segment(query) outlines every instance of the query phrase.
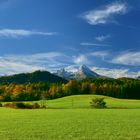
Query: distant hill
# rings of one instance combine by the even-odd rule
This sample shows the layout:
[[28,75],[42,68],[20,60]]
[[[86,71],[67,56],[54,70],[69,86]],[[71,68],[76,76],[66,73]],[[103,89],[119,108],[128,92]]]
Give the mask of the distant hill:
[[45,71],[36,71],[31,73],[30,73],[14,74],[16,75],[4,76],[0,77],[0,84],[16,83],[17,84],[32,83],[42,82],[57,83],[65,83],[68,81],[63,78],[50,73],[51,72]]

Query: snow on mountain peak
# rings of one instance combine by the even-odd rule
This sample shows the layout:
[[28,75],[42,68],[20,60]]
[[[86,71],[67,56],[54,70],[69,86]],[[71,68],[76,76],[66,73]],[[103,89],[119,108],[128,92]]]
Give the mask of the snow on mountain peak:
[[99,75],[91,70],[90,71],[90,67],[89,69],[86,65],[81,65],[78,70],[76,74],[76,77],[81,79],[84,78],[89,77],[87,78],[99,77]]
[[68,79],[78,79],[91,78],[100,77],[100,75],[99,75],[93,71],[85,65],[81,65],[77,70],[76,72],[72,72],[68,71],[63,68],[59,70],[56,71],[58,72],[54,73],[58,76]]

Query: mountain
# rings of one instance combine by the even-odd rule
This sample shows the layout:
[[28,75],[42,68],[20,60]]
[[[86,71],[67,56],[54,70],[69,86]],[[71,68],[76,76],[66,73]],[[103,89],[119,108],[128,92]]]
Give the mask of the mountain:
[[136,78],[140,80],[140,76],[139,76]]
[[99,75],[93,71],[85,65],[81,65],[83,66],[80,66],[76,74],[76,79],[80,79],[89,78],[93,78],[100,77],[100,75]]
[[73,79],[75,79],[75,73],[66,71],[63,67],[62,69],[56,71],[58,72],[54,73],[56,75],[60,77],[64,78],[68,80]]
[[77,70],[76,72],[71,72],[67,71],[63,68],[64,69],[57,70],[56,74],[55,72],[54,74],[61,77],[69,80],[72,79],[76,79],[80,80],[86,78],[92,78],[101,77],[101,76],[94,72],[89,68],[85,65],[81,65]]
[[0,77],[0,84],[16,83],[17,84],[32,83],[42,82],[57,83],[65,83],[68,81],[64,79],[63,78],[50,73],[51,72],[45,71],[34,71],[36,72],[28,73],[17,74],[9,76],[4,76]]

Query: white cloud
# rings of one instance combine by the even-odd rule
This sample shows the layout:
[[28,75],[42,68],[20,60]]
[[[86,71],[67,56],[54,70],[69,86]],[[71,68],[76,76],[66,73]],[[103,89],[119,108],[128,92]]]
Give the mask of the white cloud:
[[101,57],[103,61],[105,57],[109,55],[109,52],[107,51],[98,51],[90,53],[91,56],[100,57]]
[[20,29],[0,29],[0,37],[13,38],[23,37],[27,37],[33,35],[38,35],[49,36],[56,35],[56,33],[54,32],[42,32],[30,30]]
[[[140,71],[136,72],[130,71],[130,69],[123,68],[117,69],[119,68],[111,68],[97,67],[94,66],[93,68],[91,65],[90,69],[91,67],[91,70],[99,74],[99,75],[108,77],[113,78],[127,77],[136,78],[139,76],[140,76]],[[67,67],[65,69],[70,72],[77,72],[77,71],[79,67],[78,65],[77,67],[77,63],[76,65],[70,65]]]
[[66,71],[74,73],[77,72],[79,66],[75,65],[70,65],[66,67],[65,68]]
[[[78,66],[83,64],[90,65],[90,66],[93,65],[93,61],[91,62],[89,58],[94,57],[103,57],[108,56],[108,52],[106,51],[97,51],[95,52],[94,52],[86,54],[80,54],[82,55],[71,57],[73,56],[67,56],[64,54],[60,52],[51,52],[32,54],[13,55],[9,55],[1,56],[0,59],[0,75],[6,75],[19,73],[26,72],[30,72],[41,69],[42,70],[47,70],[52,72],[57,70],[63,67],[64,68],[71,69],[69,70],[75,72]],[[105,68],[93,67],[92,70],[93,70],[101,75],[105,75],[105,76],[117,78],[120,77],[135,77],[140,76],[140,71],[138,72],[132,72],[128,69],[113,69]]]
[[96,10],[92,10],[87,12],[83,14],[82,18],[86,20],[89,24],[94,25],[100,24],[104,24],[112,22],[114,22],[113,16],[114,17],[116,15],[121,14],[125,14],[127,10],[127,5],[125,3],[121,3],[118,2],[114,3],[113,3],[109,5],[107,5],[101,8]]
[[139,76],[140,78],[140,72],[139,70],[137,78]]
[[107,51],[97,51],[90,53],[90,55],[100,57],[104,57],[108,55],[110,53]]
[[9,55],[1,56],[0,59],[0,75],[6,75],[18,73],[25,72],[31,72],[36,70],[43,69],[47,70],[52,71],[59,68],[58,67],[66,66],[65,65],[63,62],[63,59],[66,59],[66,56],[59,52],[49,52],[47,53],[40,53],[36,54],[16,55]]
[[91,69],[101,75],[114,78],[126,77],[130,77],[134,78],[138,77],[138,72],[132,72],[128,70],[130,69],[114,69],[104,68],[98,67],[94,67]]
[[60,59],[63,55],[62,53],[56,52],[48,52],[46,53],[38,53],[34,54],[22,55],[11,55],[5,56],[5,58],[10,60],[16,62],[24,63],[29,65],[32,64],[30,65],[35,65],[45,67],[49,66],[47,67],[49,67],[55,64],[57,67],[58,63],[57,65],[57,59]]
[[111,37],[110,35],[103,35],[95,37],[95,41],[96,40],[100,42],[102,42]]
[[85,55],[78,55],[80,56],[75,56],[73,60],[75,64],[81,65],[84,64],[88,64],[89,62],[89,61]]
[[116,64],[128,65],[135,66],[140,66],[140,52],[139,51],[137,52],[126,52],[119,55],[113,58],[110,62]]
[[13,61],[7,60],[3,60],[5,59],[1,60],[0,58],[0,75],[6,75],[19,73],[26,72],[30,72],[40,69],[44,69],[40,66],[37,66],[33,65],[29,64],[31,65],[25,63]]
[[107,46],[112,46],[108,44],[103,44],[93,43],[87,42],[83,42],[79,44],[82,46],[94,46],[101,47],[104,46],[102,47]]

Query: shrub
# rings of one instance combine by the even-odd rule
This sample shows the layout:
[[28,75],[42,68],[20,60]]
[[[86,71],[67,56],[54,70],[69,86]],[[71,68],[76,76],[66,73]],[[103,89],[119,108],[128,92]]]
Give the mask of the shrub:
[[6,103],[2,106],[6,107],[15,108],[15,103]]
[[37,103],[31,104],[19,102],[15,102],[11,103],[8,103],[4,104],[4,107],[16,108],[19,109],[17,108],[22,109],[36,109],[40,108],[40,105]]
[[0,103],[0,107],[3,107],[2,103]]
[[37,103],[35,103],[32,105],[33,109],[41,108],[39,104]]
[[41,106],[40,108],[44,109],[48,107],[45,105]]
[[46,101],[47,100],[41,100],[40,103],[40,105],[41,103],[40,108],[47,108]]
[[91,107],[96,108],[106,108],[106,101],[105,103],[104,98],[93,98],[91,102],[90,103]]
[[22,109],[26,108],[26,105],[25,104],[21,102],[14,103],[15,106],[13,107],[18,108],[24,108]]

